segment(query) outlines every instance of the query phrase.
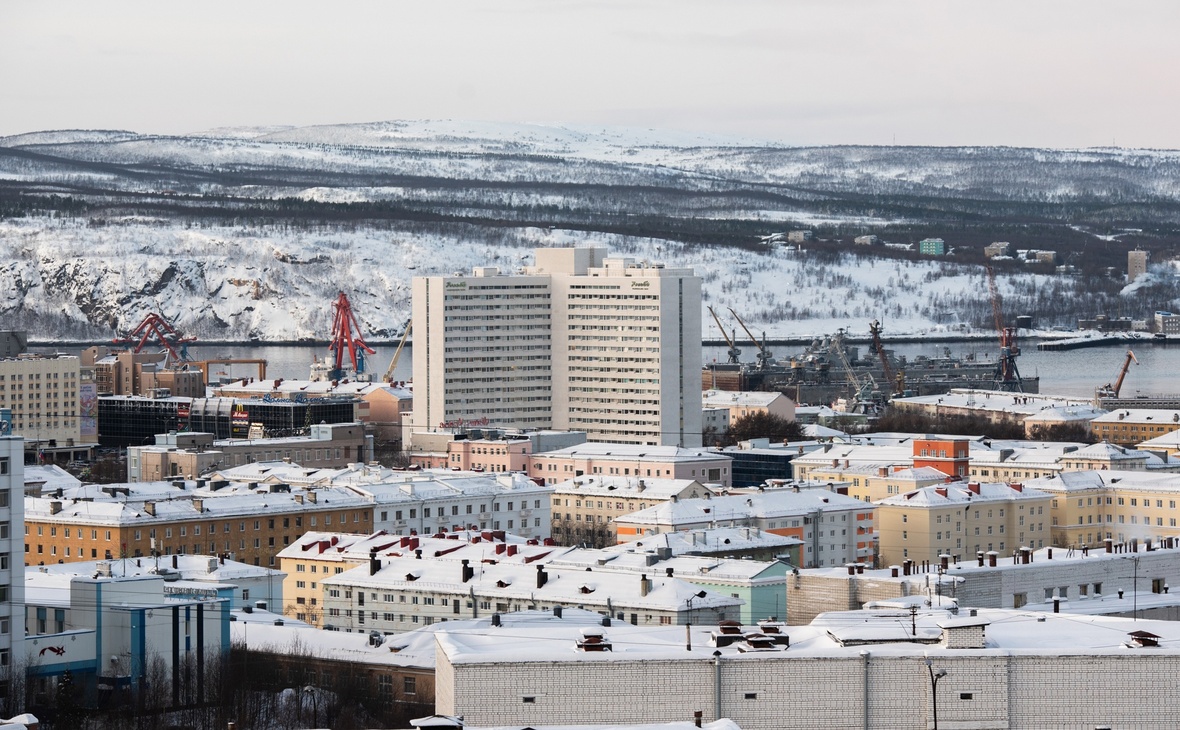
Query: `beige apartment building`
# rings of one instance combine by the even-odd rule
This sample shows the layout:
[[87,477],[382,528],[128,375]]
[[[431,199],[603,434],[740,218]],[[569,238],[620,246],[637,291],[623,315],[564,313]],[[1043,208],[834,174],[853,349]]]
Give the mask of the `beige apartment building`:
[[1119,542],[1180,537],[1180,484],[1174,474],[1096,470],[1067,472],[1026,483],[1053,496],[1052,545],[1070,547],[1093,546],[1108,538]]
[[642,478],[621,476],[584,476],[555,484],[552,499],[552,537],[560,545],[587,545],[591,547],[605,547],[619,542],[614,520],[620,517],[665,502],[714,496],[714,491],[693,479]]
[[[0,359],[0,408],[9,408],[12,413],[12,434],[24,437],[27,448],[48,446],[50,441],[60,447],[95,441],[97,432],[93,420],[88,421],[88,433],[84,433],[83,426],[86,390],[81,378],[80,361],[77,356],[22,354],[15,357]],[[93,407],[93,383],[88,383],[91,406]]]
[[866,502],[876,502],[892,496],[906,493],[927,486],[945,484],[948,479],[946,474],[932,467],[921,467],[915,468],[890,465],[854,464],[846,468],[841,465],[827,469],[816,468],[809,471],[809,481],[839,483],[847,486],[847,495]]
[[375,511],[372,500],[344,488],[293,489],[285,485],[269,485],[253,489],[245,485],[232,486],[218,482],[179,482],[182,486],[163,496],[131,495],[138,485],[111,486],[76,498],[25,498],[25,565],[150,556],[154,550],[162,554],[226,554],[236,561],[274,567],[277,553],[311,528],[371,533]]
[[1095,418],[1090,423],[1091,432],[1100,440],[1124,446],[1129,446],[1151,439],[1156,438],[1180,429],[1180,411],[1160,409],[1119,409]]
[[414,374],[415,394],[412,430],[475,427],[526,428],[586,431],[590,440],[639,444],[697,446],[701,443],[701,399],[698,382],[701,359],[700,280],[690,269],[672,269],[624,257],[610,258],[599,248],[555,248],[535,250],[535,263],[520,274],[507,274],[494,267],[478,267],[469,275],[413,279]]
[[532,455],[529,476],[550,485],[587,475],[682,479],[691,479],[727,487],[732,485],[732,458],[723,454],[698,448],[682,448],[671,446],[643,446],[603,443],[585,443],[579,445]]
[[938,562],[940,555],[975,557],[977,553],[994,551],[1003,555],[1011,554],[1022,547],[1038,549],[1051,543],[1052,495],[1020,484],[968,482],[926,487],[904,494],[888,498],[877,503],[878,565],[901,565],[905,560]]

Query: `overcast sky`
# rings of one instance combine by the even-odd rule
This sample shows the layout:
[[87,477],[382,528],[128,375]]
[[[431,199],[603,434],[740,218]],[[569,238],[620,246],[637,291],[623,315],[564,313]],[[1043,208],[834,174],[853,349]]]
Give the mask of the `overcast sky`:
[[151,133],[184,133],[225,126],[300,125],[403,119],[450,119],[627,126],[712,133],[796,144],[1106,146],[1180,148],[1180,1],[1088,0],[666,0],[514,0],[387,2],[224,1],[186,2],[59,2],[0,0],[0,135],[63,128],[125,129]]

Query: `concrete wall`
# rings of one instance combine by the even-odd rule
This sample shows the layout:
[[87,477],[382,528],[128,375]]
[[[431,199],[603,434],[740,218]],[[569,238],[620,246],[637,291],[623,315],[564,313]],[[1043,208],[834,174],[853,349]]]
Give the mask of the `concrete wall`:
[[[437,675],[436,708],[440,714],[461,715],[473,726],[661,722],[691,720],[693,711],[700,710],[706,723],[725,716],[745,730],[838,729],[869,727],[879,730],[909,730],[933,727],[931,684],[922,656],[877,656],[870,646],[867,656],[854,654],[827,657],[757,656],[722,658],[718,673],[709,648],[697,649],[693,659],[630,661],[609,657],[604,661],[548,661],[451,665],[440,649]],[[1175,728],[1173,707],[1180,698],[1180,683],[1160,680],[1180,671],[1180,656],[1148,649],[1063,656],[1005,656],[995,651],[936,652],[936,667],[947,671],[938,684],[938,721],[941,728],[981,730],[1068,728]]]

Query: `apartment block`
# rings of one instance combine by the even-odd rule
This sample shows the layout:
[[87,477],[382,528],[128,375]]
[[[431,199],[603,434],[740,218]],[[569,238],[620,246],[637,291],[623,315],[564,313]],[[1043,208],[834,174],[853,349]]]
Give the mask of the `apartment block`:
[[1123,408],[1093,418],[1090,423],[1090,430],[1097,439],[1124,446],[1129,446],[1176,431],[1180,429],[1180,410],[1162,409],[1127,409]]
[[647,535],[722,527],[750,527],[774,534],[795,537],[803,541],[802,558],[804,567],[840,566],[850,562],[871,561],[875,551],[874,508],[859,500],[821,488],[808,489],[772,489],[748,494],[668,501],[616,519],[616,531],[621,542],[642,541]]
[[1006,555],[1022,547],[1037,549],[1051,544],[1052,495],[1020,484],[985,484],[970,482],[925,487],[900,495],[887,498],[877,503],[878,562],[885,565],[900,564],[905,560],[936,563],[941,555],[970,556],[991,551]]
[[519,275],[502,273],[497,267],[478,267],[468,276],[414,278],[413,289],[415,402],[414,430],[484,426],[585,431],[591,441],[699,446],[701,437],[698,367],[701,361],[700,279],[691,272],[623,257],[611,258],[597,248],[536,249],[535,263]]
[[699,448],[682,448],[671,446],[640,446],[628,444],[586,443],[532,455],[529,475],[550,485],[583,476],[614,476],[697,480],[726,487],[731,484],[732,458],[724,454]]
[[1150,252],[1142,250],[1128,251],[1127,278],[1128,283],[1133,282],[1140,276],[1146,274],[1149,260]]
[[603,547],[620,542],[614,524],[618,518],[664,502],[682,499],[696,499],[714,495],[714,491],[693,479],[641,478],[621,476],[583,476],[555,484],[551,490],[552,508],[552,535],[558,544]]
[[368,501],[373,507],[373,529],[402,534],[429,534],[477,529],[507,530],[527,538],[545,538],[549,537],[551,490],[520,474],[494,474],[445,470],[394,470],[371,464],[351,464],[346,468],[331,470],[284,463],[256,463],[214,473],[215,478],[256,484],[260,487],[319,489],[330,487],[344,488]]
[[225,555],[236,561],[273,567],[278,552],[309,529],[325,528],[368,533],[373,529],[373,506],[371,500],[345,488],[292,489],[289,485],[231,484],[222,480],[178,480],[174,483],[134,484],[82,487],[73,496],[24,498],[24,561],[25,565],[141,557],[171,553]]
[[[15,357],[0,359],[0,407],[11,410],[12,433],[21,436],[38,450],[53,446],[72,446],[83,443],[84,416],[89,413],[87,441],[94,442],[92,404],[84,401],[84,391],[79,358],[75,356],[23,354]],[[89,392],[91,402],[94,395]]]
[[706,589],[659,570],[644,574],[613,570],[607,565],[587,569],[551,566],[541,561],[560,549],[534,540],[523,546],[494,539],[465,541],[434,538],[412,538],[413,548],[402,548],[399,542],[372,554],[366,564],[322,579],[325,613],[324,624],[345,631],[399,633],[442,622],[518,611],[575,608],[599,612],[616,620],[642,626],[684,624],[691,621],[711,623],[738,615],[744,600]]
[[250,463],[289,460],[301,465],[317,468],[342,468],[354,462],[366,462],[372,459],[373,450],[362,424],[315,424],[309,427],[309,435],[274,438],[217,439],[210,433],[173,431],[155,436],[155,445],[127,447],[127,482],[136,482],[178,478],[191,479],[217,470]]

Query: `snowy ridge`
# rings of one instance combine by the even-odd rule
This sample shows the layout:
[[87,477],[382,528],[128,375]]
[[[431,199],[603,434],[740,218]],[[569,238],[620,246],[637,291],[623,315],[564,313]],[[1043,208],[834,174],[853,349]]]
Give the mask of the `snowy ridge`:
[[[983,270],[945,260],[911,260],[825,251],[752,248],[763,235],[805,226],[826,226],[846,242],[857,233],[1011,216],[1013,221],[1044,220],[1078,239],[1109,228],[1109,210],[1149,211],[1163,225],[1180,225],[1180,152],[1118,149],[1060,150],[989,148],[790,147],[690,133],[445,120],[384,122],[310,127],[222,128],[187,136],[162,136],[123,131],[59,130],[0,137],[0,211],[13,210],[0,223],[0,313],[6,326],[27,329],[38,339],[106,339],[155,310],[204,341],[275,341],[323,339],[330,328],[330,301],[340,289],[347,291],[370,339],[397,338],[409,316],[409,285],[413,275],[448,274],[487,264],[513,272],[537,246],[601,245],[618,254],[694,268],[703,279],[705,303],[722,312],[732,306],[756,330],[775,337],[824,335],[843,327],[862,334],[872,318],[882,320],[888,334],[944,332],[991,321]],[[1039,274],[1003,273],[999,285],[1011,308],[1057,317],[1057,325],[1077,314],[1052,308],[1078,296],[1067,279]],[[1162,275],[1123,290],[1122,297],[1164,300],[1147,290],[1167,285]],[[64,197],[69,204],[29,205],[49,193]],[[721,335],[706,314],[706,338]],[[1095,219],[1071,218],[1079,211],[1095,210]]]

